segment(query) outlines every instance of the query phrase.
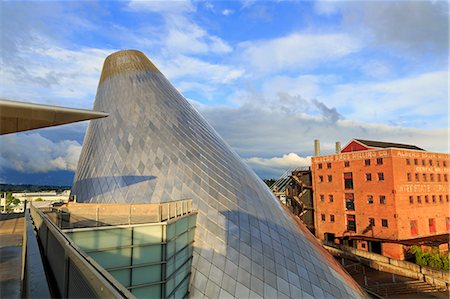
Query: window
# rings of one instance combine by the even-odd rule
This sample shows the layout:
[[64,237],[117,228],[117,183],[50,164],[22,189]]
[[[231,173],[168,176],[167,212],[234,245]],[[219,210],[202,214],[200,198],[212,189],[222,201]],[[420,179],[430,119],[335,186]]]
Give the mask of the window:
[[407,173],[407,181],[411,181],[412,180],[411,175],[411,173]]
[[318,169],[322,169],[322,163],[319,163],[318,165]]
[[319,177],[319,182],[323,182],[323,177],[321,174]]
[[356,232],[356,220],[355,215],[346,215],[347,221],[347,231],[354,232]]
[[432,195],[432,202],[435,203],[436,203],[436,196],[434,195]]
[[436,166],[440,166],[439,160],[436,160]]
[[323,202],[324,202],[324,195],[322,194],[320,194],[320,201]]
[[419,203],[420,205],[421,201],[421,196],[417,196],[417,203]]
[[330,222],[335,222],[335,217],[332,213],[330,216]]
[[366,173],[366,181],[372,181],[372,177],[371,173]]
[[444,181],[447,182],[448,181],[447,174],[444,174],[443,177]]
[[440,182],[441,180],[441,174],[437,174],[437,181]]
[[409,196],[409,203],[412,204],[413,204],[414,200],[413,201],[413,196]]
[[428,195],[426,195],[424,196],[425,202],[426,203],[430,202],[429,201]]
[[352,193],[345,193],[345,201],[346,209],[349,210],[354,210],[354,194]]
[[415,173],[415,181],[418,182],[419,182],[419,174],[417,173]]
[[443,161],[443,167],[447,167],[447,165],[446,161]]
[[443,200],[443,199],[442,195],[439,195],[439,202],[442,202]]
[[373,204],[373,196],[372,195],[369,195],[367,196],[368,204]]
[[446,217],[446,230],[449,231],[450,231],[450,217]]
[[376,161],[377,166],[378,165],[382,165],[383,163],[383,158],[377,158]]
[[410,230],[411,236],[416,236],[418,235],[418,231],[417,220],[410,220]]
[[388,221],[389,220],[385,219],[380,220],[382,221],[382,227],[388,227]]
[[349,167],[350,166],[350,162],[348,161],[344,161],[344,167]]
[[449,195],[446,195],[446,202],[449,202]]
[[329,196],[329,200],[330,204],[332,202],[334,202],[334,198],[333,195],[330,194]]
[[380,195],[379,198],[380,204],[386,204],[386,197],[384,195]]
[[426,173],[423,173],[422,175],[422,179],[425,183],[427,180],[427,178]]
[[380,172],[379,174],[378,172],[378,180],[380,181],[384,181],[384,173]]
[[353,184],[352,173],[350,172],[348,173],[344,173],[344,185],[345,189],[353,189]]
[[361,246],[362,248],[366,248],[366,243],[362,243]]
[[321,214],[321,220],[324,221],[326,220],[325,214]]
[[365,162],[365,166],[370,166],[370,159],[366,159]]
[[430,176],[430,181],[433,182],[434,182],[434,174],[431,173]]
[[433,166],[433,161],[431,160],[429,160],[429,165],[432,166]]
[[425,160],[422,159],[421,163],[422,161],[422,166],[425,166]]
[[429,231],[430,233],[434,233],[436,232],[435,219],[433,218],[429,218]]
[[373,218],[369,218],[369,225],[373,227],[374,225],[375,227],[375,219]]
[[329,170],[331,167],[331,163],[327,163],[327,165],[326,165]]
[[328,182],[332,182],[332,175],[328,175]]
[[418,165],[418,160],[416,159],[414,159],[414,165]]
[[410,159],[407,158],[406,161],[406,165],[410,165]]

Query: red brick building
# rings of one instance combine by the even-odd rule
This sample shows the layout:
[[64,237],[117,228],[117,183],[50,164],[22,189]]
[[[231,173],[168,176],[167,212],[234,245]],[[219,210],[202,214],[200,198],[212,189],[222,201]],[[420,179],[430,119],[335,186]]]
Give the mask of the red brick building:
[[415,146],[355,139],[336,154],[312,157],[312,162],[316,236],[320,239],[341,243],[400,259],[404,259],[405,250],[411,245],[417,244],[429,246],[438,246],[448,249],[448,243],[450,227],[449,197],[450,161],[450,154],[428,152]]

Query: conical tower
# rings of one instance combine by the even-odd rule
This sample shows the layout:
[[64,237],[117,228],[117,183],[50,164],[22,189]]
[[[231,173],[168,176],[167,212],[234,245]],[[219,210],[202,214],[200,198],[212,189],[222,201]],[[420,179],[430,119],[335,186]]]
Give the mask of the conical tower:
[[301,298],[306,296],[349,298],[365,296],[360,288],[341,268],[304,227],[289,216],[268,188],[146,57],[142,52],[128,50],[117,52],[106,58],[96,96],[94,110],[109,112],[109,118],[91,121],[86,134],[72,191],[78,202],[119,203],[159,203],[191,198],[198,212],[190,290],[190,296],[205,295],[211,298],[230,296],[235,297],[262,297],[271,298],[282,297]]

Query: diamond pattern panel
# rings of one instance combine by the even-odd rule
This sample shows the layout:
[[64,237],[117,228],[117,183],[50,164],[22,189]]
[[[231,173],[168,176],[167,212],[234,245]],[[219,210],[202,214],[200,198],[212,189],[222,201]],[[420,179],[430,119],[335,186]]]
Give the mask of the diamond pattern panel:
[[[102,76],[93,110],[109,112],[110,116],[105,119],[91,121],[86,134],[72,191],[78,202],[123,203],[156,203],[192,198],[194,207],[199,211],[197,224],[190,289],[190,297],[224,298],[229,297],[244,298],[275,297],[296,298],[307,297],[354,298],[366,295],[304,227],[289,216],[266,186],[189,103],[156,68],[144,68],[150,61],[140,52],[121,51],[108,57],[104,68],[120,54],[120,61],[126,61],[127,54],[135,65],[140,60],[144,61],[141,67],[134,70],[129,67],[122,71],[114,71],[108,76]],[[115,67],[121,64],[115,61]]]

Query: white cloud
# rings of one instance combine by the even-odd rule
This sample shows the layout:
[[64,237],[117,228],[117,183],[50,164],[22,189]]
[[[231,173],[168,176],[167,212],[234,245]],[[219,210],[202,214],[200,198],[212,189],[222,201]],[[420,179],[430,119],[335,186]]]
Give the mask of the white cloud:
[[33,47],[19,48],[18,58],[13,61],[4,61],[0,70],[0,75],[2,79],[2,86],[0,90],[0,96],[7,98],[67,105],[70,100],[70,106],[75,107],[92,108],[92,103],[99,80],[104,58],[115,50],[110,50],[90,48],[83,48],[77,51],[70,50],[52,45],[52,42],[40,37],[42,43]]
[[343,20],[344,30],[349,31],[357,32],[369,39],[373,39],[376,44],[399,47],[404,51],[417,53],[421,54],[430,52],[439,53],[448,56],[448,38],[449,34],[448,17],[449,6],[448,1],[377,1],[373,2],[367,1],[320,1],[315,3],[316,12],[321,14],[328,15],[340,12]]
[[[335,106],[339,110],[343,110],[347,107],[351,107],[351,111],[345,112],[345,117],[361,121],[384,123],[401,118],[415,120],[422,118],[425,122],[429,122],[428,126],[435,127],[442,127],[446,124],[443,123],[447,117],[448,97],[448,75],[447,71],[435,71],[398,79],[376,82],[360,82],[335,85],[329,93],[322,94],[329,104]],[[424,119],[430,117],[435,119]]]
[[144,11],[148,11],[157,13],[168,14],[176,14],[187,13],[195,11],[195,7],[191,1],[187,0],[167,0],[163,1],[159,0],[133,0],[128,3],[130,10]]
[[189,77],[190,80],[195,79],[207,80],[207,81],[215,83],[227,84],[239,78],[244,74],[244,70],[224,65],[209,63],[193,57],[182,55],[178,55],[167,61],[161,59],[157,59],[158,66],[167,77],[174,79],[185,77]]
[[208,34],[207,31],[183,16],[167,16],[166,28],[167,34],[164,38],[164,45],[167,51],[180,54],[183,53],[200,53],[204,54],[209,53],[214,53],[218,54],[227,53],[233,51],[230,45],[220,38],[216,36]]
[[244,158],[280,156],[286,153],[298,153],[305,157],[313,153],[313,139],[321,139],[323,153],[333,153],[335,146],[335,141],[340,141],[344,144],[354,138],[395,142],[415,145],[431,151],[448,152],[448,129],[428,129],[404,128],[391,125],[379,124],[370,124],[365,122],[340,119],[332,122],[324,117],[316,117],[300,112],[292,114],[281,109],[275,110],[257,104],[251,105],[247,104],[237,108],[199,106],[198,109],[226,141]]
[[22,172],[35,173],[46,172],[56,170],[68,170],[75,171],[81,151],[81,146],[78,142],[71,140],[65,140],[58,142],[53,142],[37,133],[28,134],[20,133],[18,134],[0,136],[1,147],[0,148],[0,168],[3,172],[12,169]]
[[311,166],[311,156],[305,157],[301,157],[295,153],[288,153],[290,154],[285,154],[281,157],[264,158],[256,157],[245,159],[246,163],[254,169],[259,170],[257,169],[264,170],[271,169],[275,170],[284,171],[291,168],[306,166]]
[[225,16],[229,16],[233,14],[234,12],[233,10],[229,9],[224,9],[222,12],[223,15]]
[[320,64],[337,60],[345,56],[358,51],[361,47],[360,43],[354,38],[349,35],[340,33],[332,34],[300,34],[296,33],[290,35],[270,40],[266,40],[251,42],[246,42],[241,44],[242,52],[242,59],[246,61],[258,71],[267,72],[275,72],[283,70],[294,70],[300,67],[316,67]]

